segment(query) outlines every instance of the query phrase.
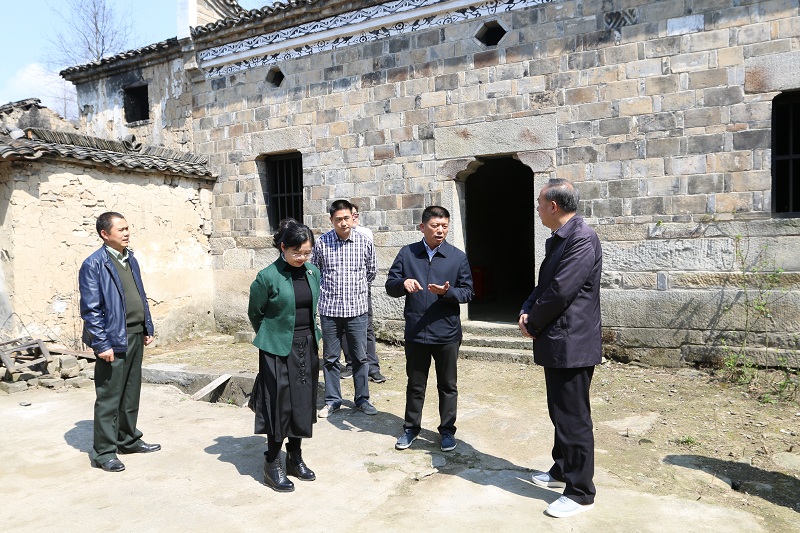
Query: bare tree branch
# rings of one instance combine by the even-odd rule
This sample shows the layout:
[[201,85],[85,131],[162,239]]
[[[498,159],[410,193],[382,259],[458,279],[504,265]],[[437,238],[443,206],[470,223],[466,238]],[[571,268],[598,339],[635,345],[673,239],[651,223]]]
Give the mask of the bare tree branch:
[[120,53],[130,48],[132,29],[129,15],[115,8],[112,0],[60,0],[57,6],[51,7],[62,19],[59,30],[55,31],[49,40],[51,47],[47,63],[54,71],[72,66],[89,63]]

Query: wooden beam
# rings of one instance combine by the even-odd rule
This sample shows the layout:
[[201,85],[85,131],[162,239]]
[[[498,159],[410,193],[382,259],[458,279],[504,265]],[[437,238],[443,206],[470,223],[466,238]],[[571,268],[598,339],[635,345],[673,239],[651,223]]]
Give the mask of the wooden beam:
[[222,384],[226,382],[231,378],[231,374],[223,374],[201,389],[191,396],[191,400],[198,400],[215,389]]

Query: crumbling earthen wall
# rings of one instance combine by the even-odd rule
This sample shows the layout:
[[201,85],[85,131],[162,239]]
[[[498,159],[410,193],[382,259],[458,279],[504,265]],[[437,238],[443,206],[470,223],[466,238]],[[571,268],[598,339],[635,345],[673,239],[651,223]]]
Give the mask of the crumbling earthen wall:
[[95,218],[104,211],[118,211],[125,216],[131,227],[131,246],[139,262],[158,337],[174,342],[195,332],[214,330],[212,311],[213,285],[208,239],[203,229],[209,226],[211,198],[210,186],[200,180],[141,172],[120,171],[110,167],[81,165],[69,162],[38,160],[0,164],[0,213],[4,230],[0,236],[0,257],[10,304],[17,314],[16,327],[36,336],[53,335],[70,344],[80,336],[81,328],[77,275],[82,261],[102,244],[95,230]]

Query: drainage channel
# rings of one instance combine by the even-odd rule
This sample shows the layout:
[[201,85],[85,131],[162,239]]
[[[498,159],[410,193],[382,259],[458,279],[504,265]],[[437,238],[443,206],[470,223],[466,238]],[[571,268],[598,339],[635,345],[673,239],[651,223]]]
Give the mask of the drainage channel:
[[[178,367],[172,368],[167,365],[154,365],[142,367],[142,381],[146,383],[172,385],[188,395],[193,395],[220,377],[221,373],[210,373],[194,372],[183,370]],[[231,378],[200,397],[197,401],[204,401],[214,403],[227,403],[232,405],[243,406],[247,403],[252,390],[256,374],[242,373],[231,375]]]

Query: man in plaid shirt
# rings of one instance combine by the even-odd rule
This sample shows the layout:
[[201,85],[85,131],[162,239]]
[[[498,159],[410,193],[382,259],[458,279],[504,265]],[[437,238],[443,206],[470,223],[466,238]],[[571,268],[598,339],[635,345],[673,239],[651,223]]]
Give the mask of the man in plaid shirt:
[[318,306],[323,337],[323,373],[325,384],[325,405],[317,414],[324,419],[339,409],[342,403],[339,360],[342,348],[342,339],[346,338],[353,359],[354,401],[357,409],[369,415],[377,414],[377,409],[370,403],[368,382],[369,368],[366,355],[368,312],[368,288],[378,272],[373,242],[363,234],[352,230],[352,205],[346,200],[337,200],[331,205],[329,212],[334,229],[322,235],[315,244],[312,262],[321,272],[321,291]]

